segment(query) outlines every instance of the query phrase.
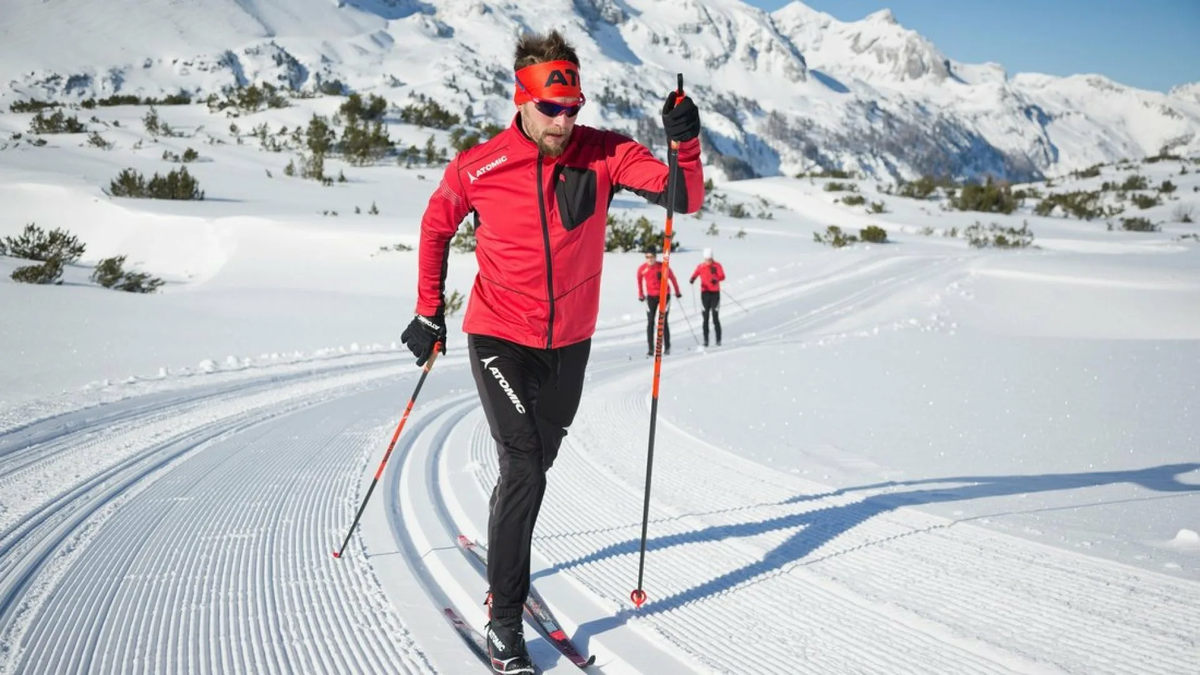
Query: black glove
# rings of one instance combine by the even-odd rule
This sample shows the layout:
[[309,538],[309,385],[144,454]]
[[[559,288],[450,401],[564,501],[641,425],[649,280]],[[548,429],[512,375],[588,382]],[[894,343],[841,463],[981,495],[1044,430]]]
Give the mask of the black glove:
[[698,137],[700,130],[700,121],[698,109],[692,100],[686,96],[677,105],[675,101],[676,93],[672,92],[668,94],[662,110],[662,114],[664,126],[668,140],[682,142]]
[[416,365],[423,367],[432,354],[435,343],[441,343],[440,353],[445,353],[445,342],[447,333],[444,316],[438,315],[428,317],[420,315],[416,315],[401,335],[401,339],[417,358]]
[[676,293],[676,298],[682,298],[682,293]]

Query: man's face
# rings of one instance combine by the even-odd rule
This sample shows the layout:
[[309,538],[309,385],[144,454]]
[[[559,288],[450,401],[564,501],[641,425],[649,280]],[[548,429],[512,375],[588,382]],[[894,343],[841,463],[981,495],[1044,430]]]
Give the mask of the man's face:
[[[557,157],[562,155],[566,148],[572,132],[576,117],[572,117],[563,112],[554,117],[550,117],[538,110],[536,101],[528,101],[520,105],[520,111],[523,127],[530,137],[536,143],[543,154],[550,157]],[[579,99],[568,97],[557,97],[546,100],[564,105],[572,105],[578,103]]]
[[656,262],[656,255],[652,253],[645,254],[645,259],[647,264],[652,264]]

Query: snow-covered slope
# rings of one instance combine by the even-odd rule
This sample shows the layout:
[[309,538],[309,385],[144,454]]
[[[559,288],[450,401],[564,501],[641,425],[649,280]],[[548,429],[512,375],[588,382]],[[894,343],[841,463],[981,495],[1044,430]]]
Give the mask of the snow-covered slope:
[[[1095,75],[1062,78],[1035,74],[1019,74],[1009,79],[1001,64],[962,64],[949,59],[924,37],[899,25],[888,10],[877,12],[860,21],[846,23],[795,2],[775,13],[775,21],[804,54],[810,67],[850,97],[866,101],[866,109],[883,118],[892,133],[880,140],[888,155],[904,157],[918,171],[936,173],[939,168],[929,162],[950,161],[949,173],[961,175],[978,172],[1054,174],[1120,158],[1154,155],[1164,147],[1184,153],[1200,148],[1200,108],[1193,89],[1182,87],[1168,94],[1125,87]],[[903,148],[912,146],[915,139],[918,147],[906,155]],[[856,154],[864,151],[853,143]],[[869,136],[868,126],[860,135]]]
[[100,4],[74,0],[34,3],[0,0],[0,104],[31,98],[73,101],[119,93],[159,96],[181,90],[203,95],[253,81],[309,90],[335,80],[354,90],[378,94],[401,106],[420,93],[480,124],[508,120],[512,38],[524,30],[559,28],[580,48],[590,101],[583,122],[622,129],[648,142],[655,137],[659,102],[679,71],[704,110],[708,156],[730,178],[797,173],[822,165],[908,179],[923,174],[949,174],[960,178],[992,174],[1018,179],[1061,173],[1096,163],[1156,154],[1165,146],[1176,153],[1200,152],[1200,85],[1182,85],[1168,94],[1129,88],[1092,74],[1061,78],[1032,74],[1007,75],[999,64],[960,64],[946,57],[928,39],[900,25],[887,9],[848,23],[796,2],[770,14],[735,0],[532,0],[518,4],[467,0],[219,0],[214,2],[117,0]]

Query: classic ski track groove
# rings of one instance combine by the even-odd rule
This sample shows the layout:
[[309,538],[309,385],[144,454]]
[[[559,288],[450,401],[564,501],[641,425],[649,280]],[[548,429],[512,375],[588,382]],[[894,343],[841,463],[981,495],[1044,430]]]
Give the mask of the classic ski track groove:
[[[931,280],[946,273],[962,261],[956,259],[907,258],[903,259],[888,259],[892,265],[880,266],[879,270],[900,266],[903,271],[893,276],[888,276],[873,282],[870,286],[845,294],[840,294],[833,300],[806,313],[761,331],[764,335],[753,337],[748,343],[777,343],[790,337],[798,332],[834,322],[854,310],[879,303],[907,287]],[[816,283],[802,284],[795,289],[796,294],[827,292],[838,284],[855,284],[862,274],[839,274]]]
[[[446,583],[446,559],[457,555],[454,547],[445,546],[445,541],[458,535],[447,524],[443,514],[436,514],[439,541],[432,541],[427,522],[413,506],[417,503],[433,505],[436,510],[437,487],[429,481],[427,470],[436,457],[436,450],[429,451],[426,437],[430,434],[439,435],[452,428],[471,407],[476,406],[473,391],[444,398],[426,408],[398,443],[394,451],[395,460],[388,465],[383,478],[387,536],[397,545],[425,595],[440,614],[451,608],[474,634],[470,635],[457,634],[460,639],[475,642],[482,639],[481,630],[483,623],[479,609],[469,598],[470,590],[464,585]],[[463,641],[460,647],[482,660],[476,672],[489,667],[486,657],[486,642],[480,651]],[[392,602],[400,600],[393,593]]]
[[[660,409],[647,577],[648,603],[641,611],[655,629],[699,658],[711,654],[708,641],[721,637],[723,652],[706,663],[720,672],[739,672],[740,664],[756,664],[743,672],[1068,672],[1072,663],[1087,662],[1089,673],[1181,673],[1193,666],[1200,629],[1200,589],[1194,583],[1123,566],[898,507],[880,510],[853,496],[822,496],[822,487],[744,461],[683,432],[669,422],[670,409]],[[538,552],[606,599],[628,605],[621,594],[635,573],[642,484],[631,468],[644,459],[647,407],[644,377],[631,376],[602,384],[607,405],[588,407],[563,450],[588,460],[569,464],[553,478],[539,523]],[[496,469],[481,420],[472,457],[485,464],[480,487],[488,485]],[[820,545],[811,551],[789,554],[786,540],[809,533]],[[748,508],[721,495],[760,494],[759,506]],[[752,571],[714,586],[711,580],[744,567]],[[756,525],[774,520],[796,523],[776,530]],[[989,644],[992,635],[1005,635],[1004,644]],[[1074,626],[1066,636],[1056,627]],[[656,538],[671,545],[656,549]],[[812,495],[814,501],[787,501]],[[771,643],[768,655],[758,645]]]
[[[727,341],[735,336],[746,311],[791,302],[801,302],[812,294],[836,289],[839,284],[852,282],[864,277],[880,276],[895,267],[918,262],[938,261],[941,268],[945,259],[922,256],[918,257],[897,255],[885,257],[858,259],[847,256],[827,257],[812,264],[813,269],[796,267],[795,271],[803,274],[797,278],[788,278],[777,271],[753,275],[753,281],[757,284],[751,297],[748,291],[739,290],[739,294],[747,294],[735,303],[732,294],[723,299],[721,311],[722,321]],[[629,322],[601,325],[596,331],[594,342],[607,346],[641,344],[645,339],[645,321],[642,317],[643,308],[629,312],[638,318]],[[693,297],[672,301],[672,317],[673,343],[685,338],[691,342],[691,334],[687,329],[689,320],[694,331],[700,331],[701,309]],[[772,327],[756,326],[753,333],[766,335],[756,341],[777,342],[785,325]],[[829,321],[839,318],[820,308],[816,311]],[[690,275],[690,270],[680,270],[677,265],[672,265],[676,275]],[[684,318],[674,303],[685,303]],[[875,292],[886,294],[890,292],[885,286]],[[761,279],[767,276],[776,277],[766,282]],[[956,263],[964,258],[952,258]]]
[[[27,466],[32,455],[60,470],[69,469],[81,446],[111,465],[43,503],[5,531],[0,559],[0,638],[8,647],[0,672],[419,672],[428,672],[428,664],[391,611],[379,611],[379,589],[369,564],[347,562],[327,570],[328,546],[348,523],[353,482],[346,469],[365,464],[360,438],[370,430],[345,428],[345,413],[324,437],[294,438],[295,415],[321,414],[326,405],[342,406],[402,373],[412,381],[411,372],[393,363],[262,380],[215,392],[205,388],[172,398],[160,406],[113,405],[114,414],[89,412],[92,424],[64,425],[53,419],[25,427],[18,433],[32,443],[7,453]],[[29,473],[18,474],[2,474],[12,483]],[[264,448],[287,448],[287,452],[263,452]]]
[[[902,489],[841,493],[746,460],[691,435],[671,407],[671,369],[698,367],[721,354],[665,357],[645,584],[650,602],[635,612],[627,599],[636,577],[651,370],[625,346],[645,336],[637,322],[598,332],[583,406],[552,472],[535,539],[535,557],[612,617],[600,628],[582,629],[590,641],[580,649],[598,654],[623,626],[677,660],[678,671],[781,673],[1182,673],[1194,668],[1200,636],[1200,585],[904,508]],[[408,360],[278,378],[266,376],[224,386],[158,394],[22,425],[0,435],[0,580],[0,672],[424,673],[438,670],[407,624],[411,615],[380,581],[397,557],[367,557],[378,542],[365,532],[355,533],[345,559],[331,563],[328,550],[344,535],[373,470],[398,401],[378,402],[380,387],[402,401],[418,375]],[[421,551],[419,538],[480,534],[482,513],[458,514],[450,504],[485,503],[497,473],[493,442],[469,388],[420,401],[364,521],[387,519],[386,536],[422,580],[432,609],[444,599],[476,627],[481,580],[458,551]],[[726,307],[726,350],[814,336],[848,314],[953,272],[965,260],[896,256],[824,261],[765,281],[748,307],[795,306],[791,317],[737,339],[740,309]],[[439,496],[418,533],[403,518],[406,480]],[[71,470],[74,463],[87,463],[78,481],[55,494],[36,491],[38,476]],[[546,595],[557,617],[572,631],[578,623],[551,592]],[[614,672],[630,672],[639,655],[614,653]],[[439,474],[441,465],[474,467],[456,483]],[[438,369],[463,381],[461,361]],[[539,662],[558,653],[534,640]],[[468,487],[463,495],[438,493],[446,486]]]
[[[832,496],[821,486],[748,462],[690,435],[671,423],[670,405],[660,401],[646,584],[650,598],[637,619],[718,672],[805,673],[851,672],[940,673],[1070,672],[1072,664],[1086,662],[1090,673],[1180,673],[1193,666],[1200,631],[1200,585],[1057,549],[889,504],[885,495],[864,504],[864,496]],[[584,407],[561,451],[583,461],[558,463],[553,470],[534,545],[540,555],[633,617],[625,593],[635,581],[649,403],[647,374],[638,373],[589,383],[592,399],[608,403]],[[879,282],[835,299],[748,342],[771,342],[770,337],[816,330],[846,313],[947,273],[962,259],[935,262],[911,259],[897,273],[895,264],[874,266]],[[476,415],[469,459],[482,465],[477,489],[489,492],[498,470],[485,421]],[[829,288],[855,274],[839,270],[818,284]],[[671,361],[672,367],[703,367],[694,361]],[[715,639],[724,646],[716,657],[707,646]],[[746,507],[746,495],[759,495],[758,506]],[[1002,645],[988,642],[995,635],[1006,636]],[[1074,626],[1066,637],[1056,628],[1064,625]],[[775,520],[779,529],[754,525]],[[655,549],[655,538],[669,545]]]
[[[450,435],[460,428],[463,419],[480,411],[475,393],[471,390],[426,406],[420,418],[407,428],[402,440],[398,442],[391,461],[385,473],[386,514],[390,535],[399,546],[429,599],[438,607],[452,607],[473,629],[480,629],[487,617],[479,604],[487,585],[457,548],[457,538],[466,528],[454,518],[441,490],[439,466],[448,447]],[[566,661],[553,646],[531,630],[528,635],[530,650],[536,661],[562,660],[568,669],[575,670],[575,666]],[[629,369],[631,364],[620,363],[595,367],[592,374],[601,374],[614,368]],[[432,518],[419,518],[414,507],[419,503],[432,511]],[[593,664],[587,671],[599,675],[605,672]]]
[[268,392],[294,381],[369,371],[390,365],[374,363],[322,369],[318,371],[265,376],[248,382],[230,383],[144,397],[121,405],[98,406],[43,419],[3,432],[0,436],[0,493],[7,508],[0,508],[0,542],[10,535],[15,521],[41,507],[48,496],[39,491],[15,494],[23,478],[36,471],[54,473],[78,458],[86,458],[90,464],[97,464],[97,450],[109,448],[114,440],[135,432],[145,433],[148,428],[160,430],[164,437],[172,433],[175,417],[219,404],[224,401],[243,399],[254,393]]

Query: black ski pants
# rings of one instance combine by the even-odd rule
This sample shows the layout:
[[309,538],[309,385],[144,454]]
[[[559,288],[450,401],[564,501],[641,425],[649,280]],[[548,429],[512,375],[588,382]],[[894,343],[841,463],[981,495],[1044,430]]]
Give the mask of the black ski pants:
[[716,341],[720,344],[722,333],[719,317],[720,291],[701,291],[701,297],[703,312],[703,334],[705,346],[709,340],[709,321],[711,312],[712,321],[715,332]]
[[498,451],[499,477],[491,497],[488,530],[488,578],[492,600],[491,616],[498,619],[520,617],[530,585],[530,566],[532,535],[546,487],[545,472],[550,468],[579,406],[591,339],[561,348],[537,349],[490,336],[468,335],[468,348],[472,369],[483,408]]
[[[646,297],[647,309],[647,332],[648,352],[653,352],[655,348],[656,332],[656,324],[659,300],[658,295]],[[669,307],[671,299],[669,293],[667,297],[667,317],[664,318],[664,348],[669,351],[671,346],[671,340],[669,326]]]

